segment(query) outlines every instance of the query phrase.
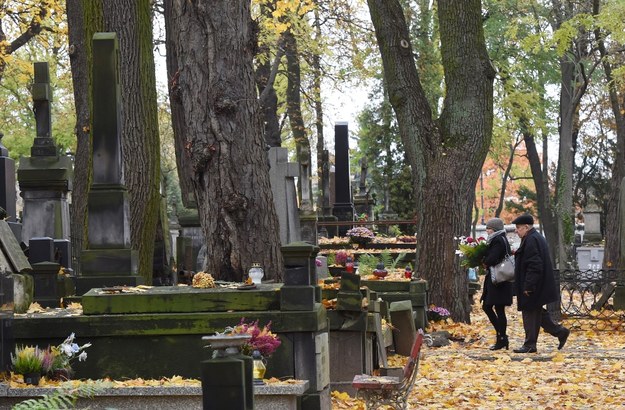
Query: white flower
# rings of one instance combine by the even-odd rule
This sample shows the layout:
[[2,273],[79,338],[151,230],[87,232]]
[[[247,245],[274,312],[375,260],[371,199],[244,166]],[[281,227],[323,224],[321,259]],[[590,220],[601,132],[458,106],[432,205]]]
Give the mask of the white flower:
[[59,347],[63,354],[64,354],[71,357],[73,354],[72,346],[68,344],[62,343]]
[[83,351],[78,357],[78,360],[81,361],[85,361],[87,358],[87,353]]

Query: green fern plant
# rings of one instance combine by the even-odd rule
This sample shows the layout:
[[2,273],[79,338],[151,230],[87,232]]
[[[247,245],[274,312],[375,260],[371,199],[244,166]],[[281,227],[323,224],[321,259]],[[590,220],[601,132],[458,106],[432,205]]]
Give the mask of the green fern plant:
[[384,264],[384,265],[388,270],[392,272],[396,267],[399,262],[405,257],[406,253],[400,253],[394,260],[392,257],[391,253],[387,250],[383,250],[380,255],[380,262]]
[[362,276],[371,275],[378,262],[378,258],[370,254],[361,254],[358,259],[358,273]]
[[57,390],[50,394],[38,399],[31,399],[18,403],[12,407],[12,410],[46,410],[69,409],[75,408],[76,403],[79,398],[90,398],[105,388],[108,384],[101,382],[94,383],[82,383],[75,387],[63,387],[63,385]]

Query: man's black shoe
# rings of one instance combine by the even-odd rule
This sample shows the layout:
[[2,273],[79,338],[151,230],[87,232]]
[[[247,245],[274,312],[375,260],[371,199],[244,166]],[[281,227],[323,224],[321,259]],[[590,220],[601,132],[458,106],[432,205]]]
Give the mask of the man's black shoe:
[[565,330],[562,335],[558,336],[559,343],[558,348],[558,350],[561,350],[564,346],[570,334],[570,330],[566,328],[563,330]]
[[513,350],[514,353],[536,353],[537,351],[538,350],[534,347],[521,346],[523,347],[516,349]]

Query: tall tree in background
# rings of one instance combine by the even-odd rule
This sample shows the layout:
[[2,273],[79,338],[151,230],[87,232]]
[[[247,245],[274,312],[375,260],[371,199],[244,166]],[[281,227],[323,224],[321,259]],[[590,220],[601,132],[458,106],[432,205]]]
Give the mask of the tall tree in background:
[[122,138],[125,168],[125,179],[129,194],[131,239],[131,247],[139,252],[139,274],[145,278],[147,283],[151,283],[155,237],[160,209],[160,156],[155,74],[152,35],[152,18],[149,0],[108,0],[87,2],[68,0],[67,6],[70,29],[70,41],[73,45],[72,64],[77,112],[77,132],[78,144],[75,175],[79,198],[73,209],[74,235],[85,235],[85,230],[75,228],[86,226],[85,219],[87,200],[86,196],[90,179],[88,172],[91,153],[91,142],[89,133],[91,118],[98,113],[90,113],[91,55],[91,38],[95,32],[108,31],[117,33],[120,46],[120,78],[122,93]]
[[[595,29],[594,34],[604,73],[608,91],[610,107],[614,118],[614,129],[616,136],[612,173],[609,183],[608,196],[605,217],[605,247],[603,267],[607,269],[625,269],[625,266],[619,266],[625,259],[625,255],[621,255],[621,244],[625,239],[625,235],[621,230],[621,224],[617,223],[619,216],[619,203],[620,187],[625,174],[625,93],[622,87],[618,87],[619,83],[614,72],[613,62],[622,70],[624,65],[622,48],[611,47],[607,40],[609,36],[620,38],[620,43],[625,42],[622,26],[624,9],[619,10],[616,2],[611,5],[615,10],[608,8],[604,11],[599,0],[593,0],[593,15],[600,20]],[[620,54],[620,59],[615,57]]]
[[467,292],[467,279],[455,256],[456,243],[454,237],[468,232],[476,185],[491,139],[493,116],[493,80],[495,73],[487,54],[482,24],[480,0],[455,1],[451,0],[438,0],[438,7],[442,61],[445,75],[446,93],[441,114],[438,119],[433,118],[430,104],[425,94],[416,68],[407,25],[400,3],[396,0],[368,0],[371,15],[384,66],[384,76],[388,87],[389,99],[395,111],[401,136],[412,168],[417,214],[417,241],[416,264],[420,274],[430,282],[431,302],[450,308],[454,320],[469,321],[470,303]]
[[591,12],[590,5],[571,0],[553,0],[552,23],[554,31],[573,32],[573,36],[565,36],[563,41],[559,41],[560,69],[561,81],[560,85],[559,140],[559,152],[556,179],[556,191],[554,207],[554,215],[557,222],[558,243],[556,264],[561,270],[571,266],[571,248],[574,238],[575,220],[573,202],[573,177],[574,159],[577,146],[577,138],[579,131],[579,111],[581,100],[585,93],[594,67],[586,67],[585,60],[590,52],[589,36],[584,27],[580,25],[577,30],[570,26],[570,20],[578,14]]
[[[280,279],[284,268],[280,249],[279,230],[270,187],[267,160],[254,78],[253,59],[257,46],[248,0],[220,0],[209,2],[191,2],[184,0],[165,0],[165,18],[169,20],[167,37],[175,53],[168,52],[168,58],[176,58],[177,71],[168,73],[176,82],[170,86],[170,99],[176,99],[183,109],[182,129],[174,129],[175,138],[181,140],[189,165],[182,177],[190,179],[196,196],[199,216],[207,248],[206,271],[223,280],[241,281],[245,272],[253,262],[260,262],[265,269],[267,277]],[[178,114],[172,108],[172,117]]]

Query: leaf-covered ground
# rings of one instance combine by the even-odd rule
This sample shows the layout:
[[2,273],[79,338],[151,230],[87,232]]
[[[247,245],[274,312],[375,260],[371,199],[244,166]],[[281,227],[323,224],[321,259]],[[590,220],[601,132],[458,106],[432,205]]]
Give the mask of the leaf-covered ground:
[[[557,350],[558,339],[540,331],[537,354],[515,354],[511,350],[522,345],[524,336],[520,314],[514,305],[506,309],[510,341],[510,350],[491,351],[487,348],[494,343],[495,333],[478,303],[473,306],[472,325],[451,323],[439,324],[434,330],[446,329],[462,341],[453,342],[450,346],[436,348],[424,346],[416,383],[410,395],[409,408],[416,409],[554,409],[625,409],[625,331],[594,331],[588,326],[564,322],[573,329],[566,345],[561,351]],[[333,409],[364,409],[364,403],[343,393],[332,392]]]

